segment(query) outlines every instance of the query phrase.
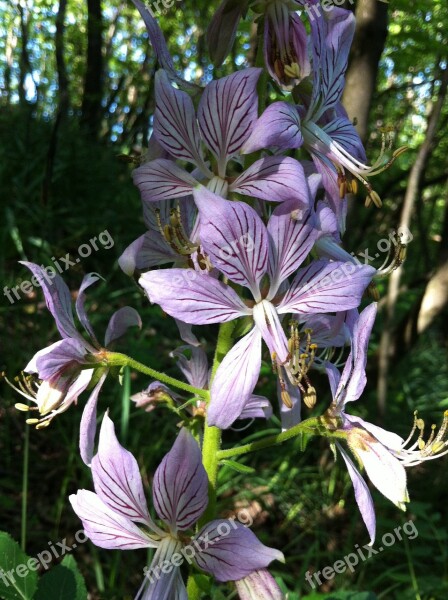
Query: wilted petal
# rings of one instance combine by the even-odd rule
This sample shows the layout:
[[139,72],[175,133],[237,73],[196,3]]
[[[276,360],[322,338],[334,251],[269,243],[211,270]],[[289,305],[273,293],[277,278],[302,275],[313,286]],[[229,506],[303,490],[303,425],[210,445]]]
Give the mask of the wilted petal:
[[140,548],[157,547],[156,543],[152,540],[129,519],[114,512],[93,492],[82,489],[69,497],[73,509],[83,523],[84,532],[95,545],[107,549],[130,550]]
[[224,429],[230,427],[235,420],[239,418],[251,396],[258,380],[261,366],[261,335],[257,327],[240,339],[226,355],[217,370],[211,386],[211,400],[207,410],[207,420],[209,424]]
[[355,496],[360,512],[369,534],[370,538],[370,545],[373,545],[375,540],[376,526],[376,519],[374,506],[371,494],[366,483],[349,456],[338,442],[335,442],[345,462],[354,488]]
[[220,582],[240,580],[254,571],[265,568],[274,560],[284,561],[283,555],[280,551],[264,546],[250,529],[234,520],[219,519],[209,523],[200,531],[196,537],[197,542],[202,549],[195,554],[194,559],[197,565],[205,571],[211,574]]
[[199,166],[203,164],[201,144],[193,103],[189,95],[183,91],[173,88],[164,70],[158,70],[155,76],[155,91],[156,107],[154,115],[154,134],[160,144],[173,156],[193,163]]
[[373,267],[361,265],[355,265],[351,263],[331,262],[323,261],[313,261],[309,266],[299,270],[284,298],[278,307],[278,313],[283,314],[290,312],[295,313],[312,313],[337,312],[355,308],[359,305],[365,289],[368,285],[376,271]]
[[141,476],[137,462],[133,455],[120,445],[116,436],[113,423],[106,412],[103,418],[99,438],[98,453],[93,457],[91,466],[95,490],[98,496],[115,512],[131,520],[143,523],[152,529],[153,524],[149,514],[145,498]]
[[258,160],[242,173],[229,187],[231,191],[265,200],[277,202],[294,199],[303,204],[305,208],[309,206],[309,197],[308,188],[302,166],[293,158],[278,156],[270,156]]
[[80,424],[80,454],[82,459],[86,465],[90,466],[92,460],[93,454],[96,430],[97,406],[99,393],[107,376],[107,371],[102,375],[92,391],[83,411]]
[[236,587],[240,600],[285,600],[285,596],[274,579],[267,570],[264,569],[255,571],[247,576],[245,578],[235,582]]
[[365,388],[366,382],[366,376],[365,369],[367,360],[368,344],[373,325],[376,317],[377,303],[372,303],[361,312],[354,328],[352,340],[352,349],[344,367],[335,397],[337,403],[339,408],[343,408],[346,402],[354,401],[358,399]]
[[166,313],[173,317],[191,324],[206,324],[229,321],[238,317],[251,314],[251,310],[245,305],[233,289],[210,276],[201,274],[192,269],[166,269],[145,273],[139,278],[139,283],[143,288],[151,302],[159,304]]
[[252,207],[242,202],[230,202],[221,198],[202,187],[194,191],[194,197],[200,212],[201,218],[200,234],[202,246],[211,260],[212,264],[228,277],[232,281],[250,288],[255,298],[260,298],[259,284],[267,269],[268,247],[268,238],[265,225]]
[[298,208],[295,200],[285,202],[276,208],[270,217],[267,228],[270,237],[269,254],[269,271],[271,282],[268,300],[274,297],[281,283],[295,271],[305,259],[311,250],[319,234],[313,226],[312,213]]
[[165,456],[156,471],[153,483],[153,499],[155,508],[159,517],[167,523],[173,531],[189,529],[196,523],[208,504],[208,478],[202,463],[201,451],[196,441],[187,429],[183,428],[179,434],[172,448]]
[[156,202],[169,199],[181,198],[191,193],[193,188],[197,185],[197,181],[186,171],[177,166],[173,161],[165,159],[158,159],[153,161],[146,163],[134,170],[132,174],[134,183],[139,189],[143,201],[150,202]]
[[24,265],[33,273],[42,288],[45,298],[47,307],[55,319],[56,325],[62,337],[83,340],[82,336],[76,329],[74,322],[71,303],[71,297],[69,289],[63,280],[54,270],[51,277],[43,268],[36,264],[24,261],[19,261]]
[[248,68],[207,84],[198,106],[198,120],[201,133],[205,142],[217,159],[221,176],[225,176],[225,166],[229,158],[237,154],[249,135],[257,116],[258,99],[256,89],[257,82],[262,69],[256,68]]
[[299,148],[303,143],[303,139],[300,126],[300,115],[295,106],[282,101],[280,102],[275,102],[267,108],[256,122],[253,128],[250,136],[243,146],[241,152],[245,154],[268,148],[277,148],[278,150],[295,149]]
[[113,314],[108,325],[105,336],[105,343],[106,347],[112,342],[124,335],[129,327],[135,326],[141,329],[142,325],[141,319],[137,311],[131,307],[122,307]]

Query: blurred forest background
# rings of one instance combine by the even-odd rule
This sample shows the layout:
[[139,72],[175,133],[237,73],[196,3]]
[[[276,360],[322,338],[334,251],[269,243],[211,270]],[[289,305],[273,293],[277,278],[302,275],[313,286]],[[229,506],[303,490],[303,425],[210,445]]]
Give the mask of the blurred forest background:
[[[0,276],[1,369],[13,378],[36,351],[59,338],[39,288],[11,303],[2,291],[31,278],[18,261],[24,258],[47,266],[68,253],[77,256],[78,247],[107,229],[115,243],[109,250],[102,247],[62,274],[70,289],[77,290],[84,273],[97,271],[107,280],[89,291],[90,315],[99,336],[113,311],[124,305],[134,306],[143,317],[144,330],[127,336],[122,349],[155,368],[177,373],[169,352],[181,343],[175,325],[156,307],[150,307],[137,286],[118,269],[117,258],[127,245],[144,232],[139,195],[130,178],[132,167],[118,156],[142,152],[147,141],[154,107],[153,83],[156,63],[141,19],[130,0],[12,0],[0,2],[0,178],[1,185]],[[428,425],[439,422],[448,405],[447,317],[448,299],[448,152],[447,57],[448,5],[446,0],[360,0],[346,3],[357,12],[357,30],[348,72],[344,102],[365,141],[370,163],[380,154],[382,126],[395,129],[395,146],[408,145],[408,151],[374,181],[384,203],[382,210],[364,208],[362,195],[352,203],[344,246],[350,251],[377,253],[377,243],[400,225],[408,227],[413,235],[405,265],[380,286],[380,308],[370,352],[368,389],[354,411],[407,437],[417,408]],[[413,517],[419,532],[417,539],[400,542],[313,592],[304,579],[305,571],[321,570],[368,541],[344,464],[334,461],[325,440],[313,440],[303,454],[298,441],[244,459],[253,472],[238,473],[224,466],[219,479],[222,512],[249,505],[255,520],[254,530],[264,542],[284,550],[287,565],[275,565],[274,572],[292,600],[301,598],[435,600],[448,598],[447,459],[431,461],[409,471],[410,507],[405,516],[374,490],[378,518],[378,538]],[[0,529],[9,531],[32,556],[65,537],[70,544],[80,525],[66,498],[79,487],[91,488],[90,475],[76,452],[81,409],[74,407],[56,419],[48,430],[36,431],[25,425],[25,417],[13,407],[18,398],[2,383],[0,406]],[[256,51],[256,25],[248,19],[242,23],[232,55],[218,71],[209,62],[204,33],[218,2],[184,0],[157,16],[179,71],[201,84],[253,62]],[[100,414],[109,406],[112,418],[121,423],[120,440],[137,455],[149,490],[153,471],[168,448],[176,426],[175,416],[157,411],[147,415],[129,406],[129,395],[143,389],[150,382],[141,375],[126,373],[123,387],[109,379],[100,400]],[[124,553],[101,550],[87,542],[73,552],[93,600],[132,598],[141,581],[146,551]],[[227,432],[225,443],[253,440],[263,431],[279,431],[276,416],[267,423],[253,425],[242,434]],[[263,393],[274,398],[275,391],[266,362]],[[330,400],[325,391],[318,395],[317,414],[326,408]],[[212,327],[203,340],[210,352],[215,331]],[[212,598],[235,598],[225,587]],[[29,460],[29,475],[23,479],[23,465]],[[29,497],[25,522],[23,496]]]

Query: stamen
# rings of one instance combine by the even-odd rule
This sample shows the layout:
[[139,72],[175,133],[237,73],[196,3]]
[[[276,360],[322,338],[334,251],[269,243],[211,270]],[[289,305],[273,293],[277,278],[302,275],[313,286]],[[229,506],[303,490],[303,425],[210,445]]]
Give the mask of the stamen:
[[[444,449],[448,446],[448,441],[445,440],[448,430],[448,411],[445,411],[442,423],[436,435],[436,425],[431,425],[431,434],[425,443],[424,436],[425,424],[423,419],[418,418],[418,414],[416,410],[414,413],[414,423],[410,434],[399,451],[394,452],[395,456],[402,461],[405,467],[414,466],[426,461],[446,455],[448,451]],[[408,448],[408,446],[417,430],[419,430],[418,440]]]

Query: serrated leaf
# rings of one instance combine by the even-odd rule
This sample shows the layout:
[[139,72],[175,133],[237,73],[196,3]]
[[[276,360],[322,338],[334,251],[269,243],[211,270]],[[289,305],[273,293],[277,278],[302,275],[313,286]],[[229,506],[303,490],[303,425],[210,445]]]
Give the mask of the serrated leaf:
[[[19,544],[6,532],[0,532],[0,566],[2,575],[0,578],[0,597],[4,600],[31,600],[37,587],[37,572],[28,570],[27,563],[30,559],[20,548]],[[23,572],[24,576],[19,576],[15,570],[19,567],[19,572]]]
[[81,596],[77,596],[77,584],[75,576],[72,570],[60,564],[50,570],[40,579],[37,591],[33,600],[86,600],[87,595]]
[[221,461],[221,464],[227,466],[232,469],[240,473],[254,473],[255,469],[246,465],[244,465],[235,461],[225,459]]

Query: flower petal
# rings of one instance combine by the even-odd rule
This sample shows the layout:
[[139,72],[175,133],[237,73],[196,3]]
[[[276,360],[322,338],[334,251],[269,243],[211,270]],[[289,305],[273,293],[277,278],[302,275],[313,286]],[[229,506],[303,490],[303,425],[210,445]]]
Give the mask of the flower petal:
[[370,480],[381,493],[398,507],[402,510],[406,509],[405,505],[409,500],[406,483],[406,471],[403,465],[388,449],[375,439],[369,440],[367,436],[362,436],[360,445],[353,443],[349,437],[350,448],[357,456],[364,466]]
[[310,20],[311,28],[313,67],[315,77],[311,105],[308,113],[315,121],[330,108],[334,107],[340,100],[344,86],[344,77],[347,66],[349,53],[355,29],[355,16],[350,10],[334,8],[324,14],[320,11],[316,17]]
[[313,219],[311,211],[307,212],[297,208],[297,204],[294,200],[284,202],[275,209],[270,218],[267,227],[270,238],[269,252],[269,270],[271,285],[268,299],[273,298],[277,292],[279,285],[300,266],[310,252],[319,234],[313,226]]
[[82,336],[76,329],[74,322],[71,303],[71,297],[69,289],[61,277],[52,268],[52,273],[50,276],[46,270],[34,263],[23,261],[19,262],[24,265],[31,271],[42,288],[45,298],[47,307],[55,319],[56,325],[60,333],[63,338],[74,338],[83,340]]
[[369,533],[370,537],[370,545],[373,545],[375,540],[376,528],[376,519],[374,506],[372,497],[370,493],[369,488],[351,459],[340,444],[336,441],[336,445],[340,452],[345,462],[354,488],[355,496],[361,515]]
[[273,412],[272,407],[269,401],[266,397],[257,395],[252,395],[247,402],[242,412],[239,417],[239,419],[244,419],[263,418],[268,419],[272,416]]
[[251,396],[259,377],[261,365],[261,335],[257,327],[240,339],[226,355],[218,368],[211,387],[211,400],[207,410],[207,420],[209,425],[213,425],[223,429],[230,427],[235,420],[239,418]]
[[178,76],[175,71],[172,59],[167,46],[162,32],[156,20],[149,7],[139,0],[132,0],[134,4],[138,9],[147,29],[150,41],[155,51],[158,61],[162,68],[166,70],[172,80],[176,81],[181,88],[186,89],[198,90],[196,86]]
[[[199,389],[205,389],[208,387],[209,371],[207,356],[203,349],[198,347],[187,345],[175,349],[170,355],[177,358],[177,365],[190,384],[191,385]],[[189,360],[185,354],[185,350],[189,351],[192,356]]]
[[83,523],[84,532],[96,546],[108,549],[130,550],[140,548],[157,547],[157,544],[153,541],[130,520],[114,512],[93,492],[81,489],[76,494],[72,494],[69,499],[75,512]]
[[161,542],[153,558],[149,568],[145,567],[145,578],[134,600],[188,600],[187,592],[180,573],[179,567],[174,565],[174,556],[177,560],[184,560],[181,551],[182,546],[181,543],[167,536]]
[[173,161],[165,159],[156,159],[156,160],[146,163],[134,170],[132,174],[134,183],[138,187],[143,201],[148,202],[156,202],[169,199],[177,198],[181,198],[191,193],[192,189],[197,185],[197,181],[188,172],[176,165]]
[[300,147],[303,143],[303,139],[301,131],[300,115],[295,106],[283,101],[271,103],[256,122],[249,137],[241,149],[241,153],[245,154],[268,148],[275,148],[279,150],[296,149]]
[[246,7],[246,2],[236,2],[233,0],[223,0],[215,12],[207,29],[207,44],[210,57],[215,67],[221,66],[231,49],[234,43],[239,22]]
[[139,279],[139,283],[145,291],[150,301],[158,304],[171,316],[191,324],[206,324],[229,321],[238,317],[251,314],[250,310],[242,301],[233,289],[210,276],[198,272],[192,269],[167,269],[144,273]]
[[[153,523],[148,511],[138,464],[133,455],[119,444],[115,432],[114,425],[107,412],[103,418],[99,438],[98,453],[93,457],[91,465],[95,491],[102,501],[115,512],[133,521],[140,522],[153,529]],[[161,531],[156,527],[157,532]]]
[[47,380],[65,369],[72,367],[72,369],[88,364],[86,358],[87,352],[85,346],[77,339],[65,338],[37,352],[23,370],[28,373],[37,373],[40,379]]
[[220,582],[240,580],[256,570],[265,568],[274,560],[284,561],[283,555],[280,551],[264,546],[250,529],[232,519],[219,519],[209,523],[197,534],[195,543],[201,547],[194,557],[194,561],[200,568],[214,576]]
[[367,381],[365,370],[367,359],[368,343],[376,315],[377,307],[377,303],[370,303],[360,314],[353,331],[352,344],[352,349],[344,367],[335,397],[338,408],[343,408],[347,402],[358,400],[364,389]]
[[278,308],[278,312],[282,314],[290,312],[295,313],[310,313],[337,312],[357,307],[360,303],[363,293],[376,271],[373,267],[361,265],[355,265],[351,263],[321,261],[313,261],[310,265],[299,270],[290,287]]
[[263,300],[255,305],[253,309],[253,317],[257,327],[261,333],[264,340],[269,349],[271,356],[275,354],[277,359],[282,363],[286,361],[289,353],[287,340],[276,310],[272,303],[266,300]]
[[267,269],[268,247],[268,238],[266,228],[264,224],[253,208],[242,202],[228,202],[202,186],[194,191],[194,198],[200,212],[201,223],[200,234],[202,246],[216,268],[226,275],[233,282],[250,288],[255,298],[260,299],[259,284]]
[[269,156],[258,160],[242,173],[229,187],[230,191],[270,201],[279,202],[293,198],[307,207],[309,207],[309,193],[303,169],[299,162],[292,158],[279,156]]
[[153,483],[153,499],[155,508],[159,517],[169,525],[173,532],[179,530],[183,531],[193,526],[201,516],[208,503],[208,478],[202,463],[201,451],[196,441],[186,428],[182,428],[171,450],[166,454],[156,471]]
[[85,310],[85,290],[93,284],[101,279],[104,280],[98,273],[91,273],[84,276],[83,280],[79,289],[75,306],[78,317],[85,330],[96,346],[100,347],[100,345],[95,335]]
[[136,326],[141,330],[142,324],[141,318],[138,313],[134,308],[125,306],[119,309],[113,314],[108,324],[105,336],[105,343],[106,347],[112,342],[124,335],[129,327]]
[[83,411],[80,424],[80,454],[82,459],[86,465],[90,466],[92,460],[93,454],[96,429],[97,405],[99,393],[107,376],[107,371],[102,375],[92,391]]
[[256,88],[257,82],[262,70],[258,68],[247,68],[223,78],[210,82],[206,87],[202,95],[198,109],[198,120],[201,133],[205,142],[218,161],[221,176],[225,176],[225,165],[228,159],[237,154],[249,135],[257,116],[258,98]]
[[160,233],[151,231],[144,234],[138,238],[127,247],[121,255],[118,260],[119,265],[125,274],[132,277],[136,270],[143,271],[153,268],[152,267],[174,262],[178,256],[165,240]]
[[285,600],[285,596],[274,579],[267,570],[262,569],[253,572],[244,578],[235,582],[236,587],[240,600]]
[[154,134],[158,142],[174,157],[188,161],[199,166],[203,164],[201,142],[192,100],[188,94],[172,86],[164,69],[157,71],[155,78],[155,92],[156,106],[154,116]]

